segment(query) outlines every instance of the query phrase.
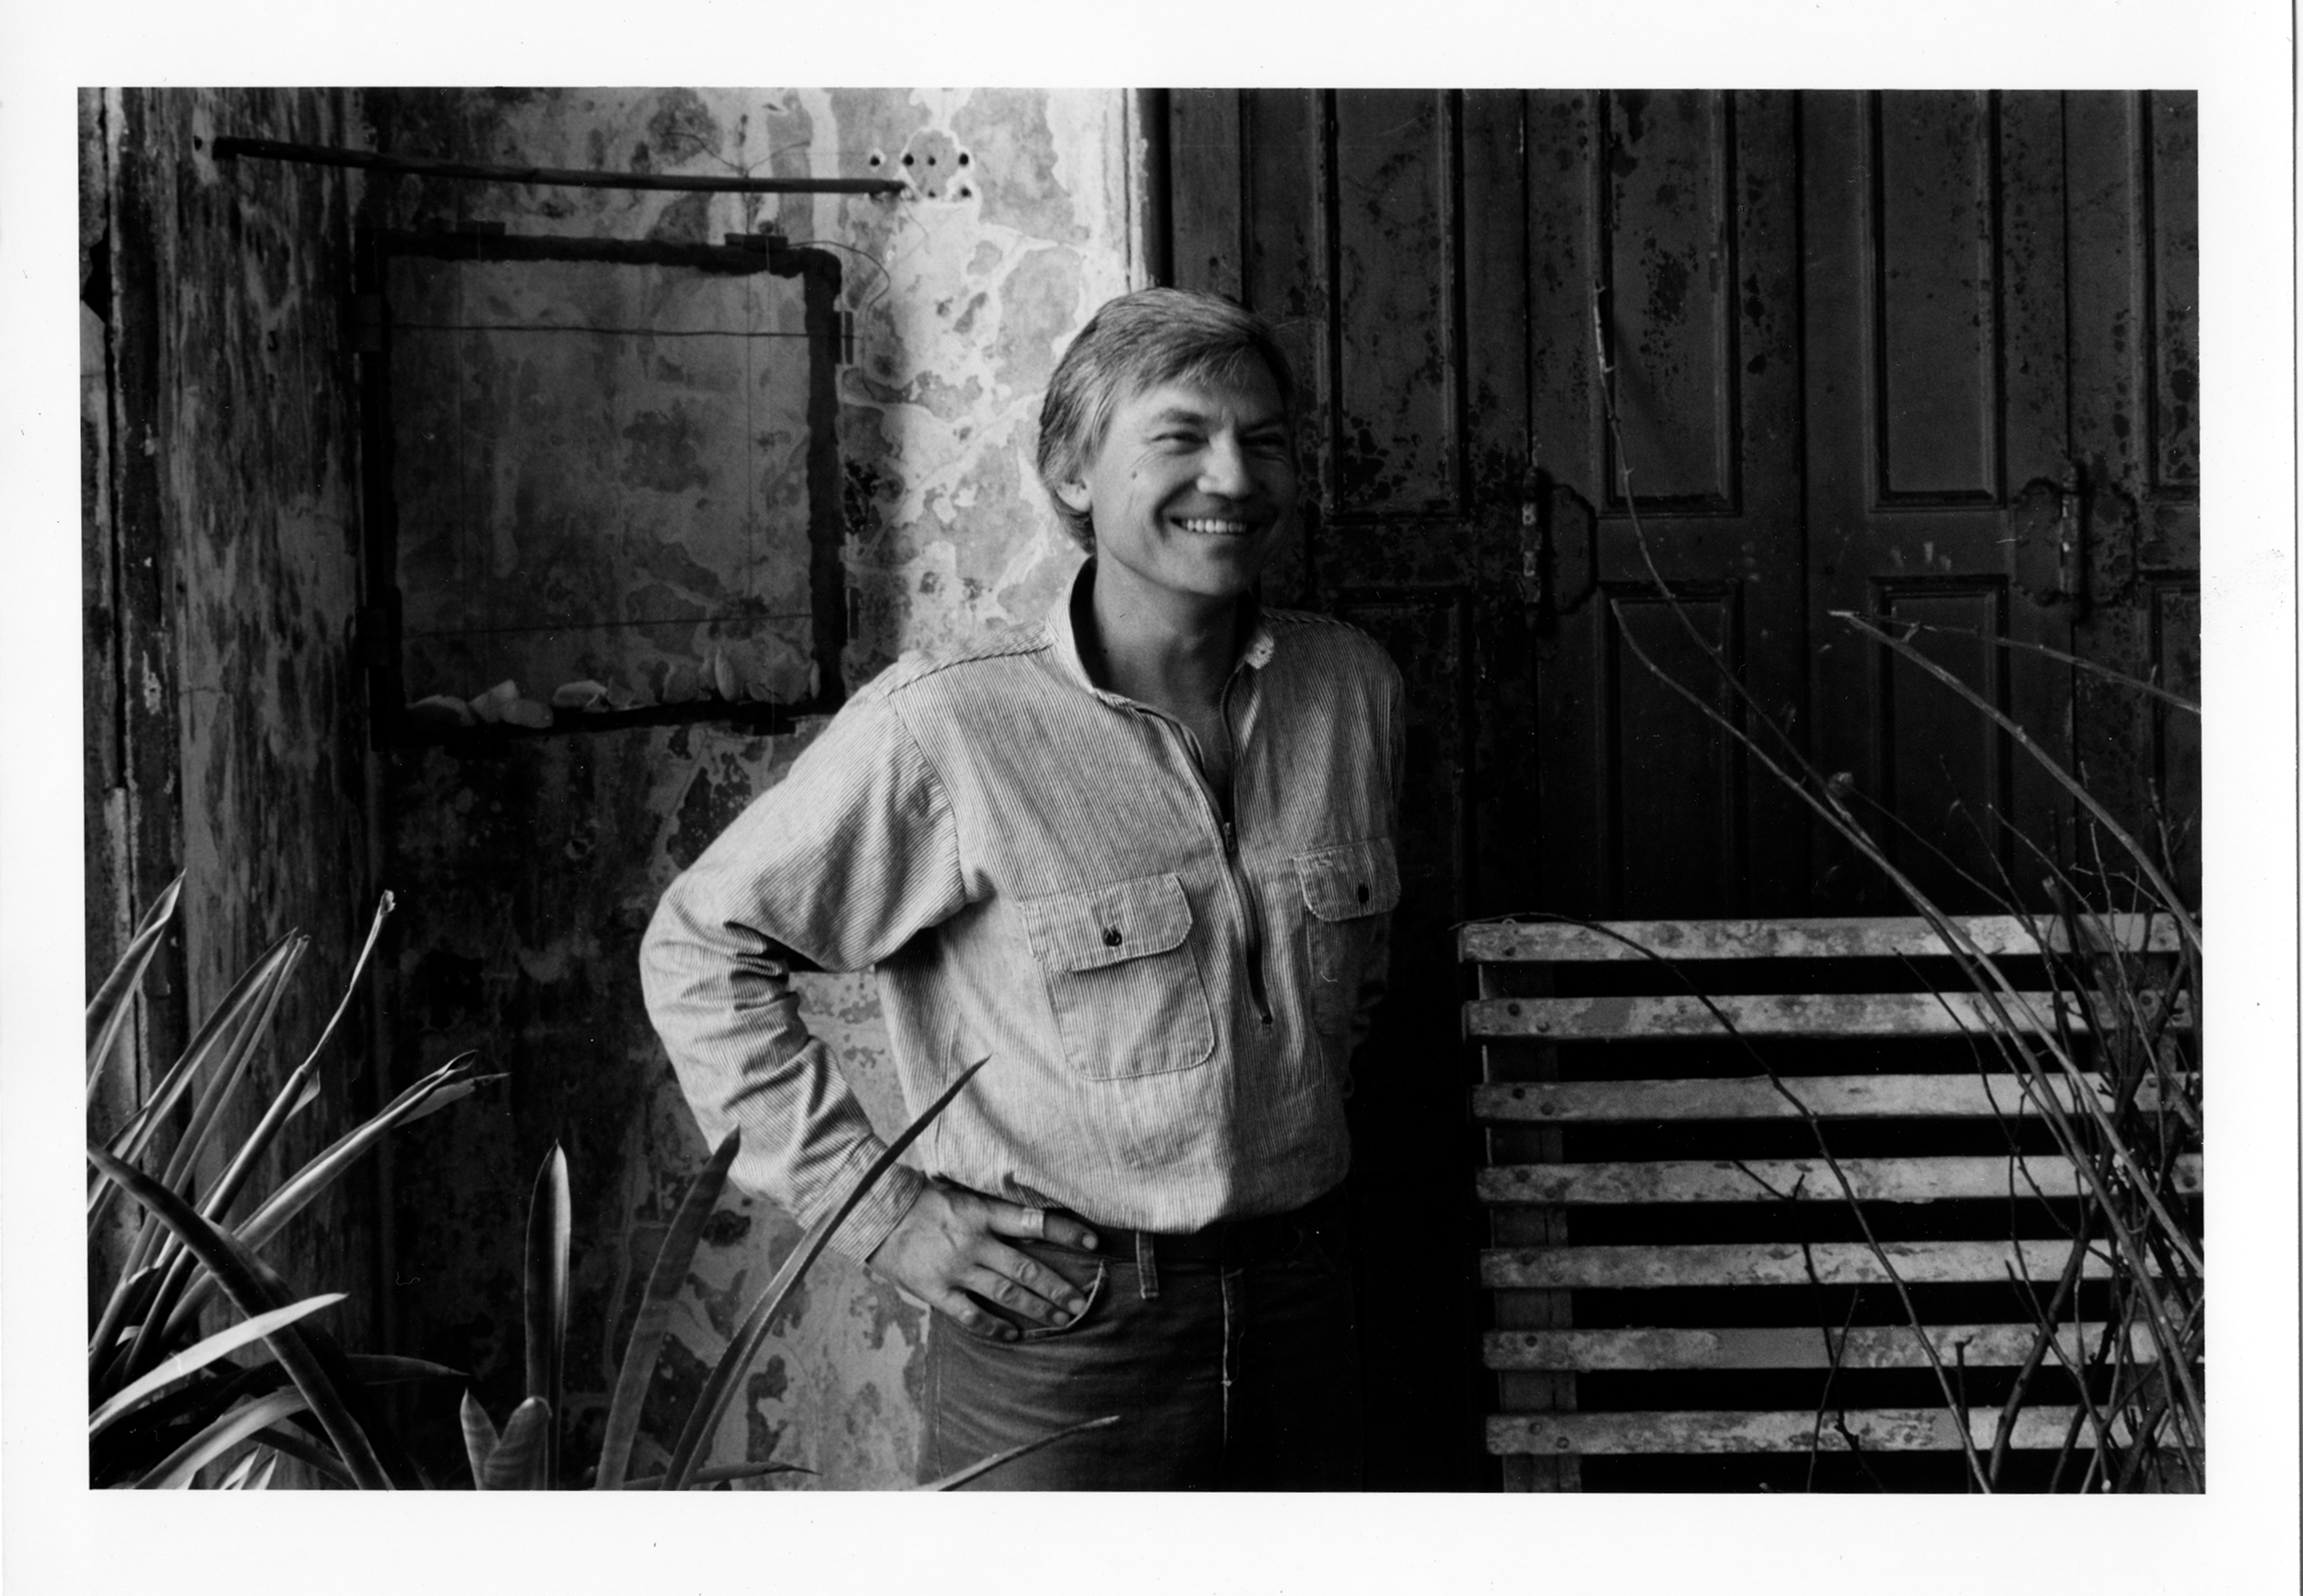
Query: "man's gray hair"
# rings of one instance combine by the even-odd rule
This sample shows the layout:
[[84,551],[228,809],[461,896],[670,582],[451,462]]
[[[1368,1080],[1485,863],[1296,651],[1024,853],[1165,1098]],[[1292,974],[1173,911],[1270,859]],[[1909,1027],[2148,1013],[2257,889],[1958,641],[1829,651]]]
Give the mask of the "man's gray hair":
[[1268,369],[1291,422],[1294,414],[1295,386],[1291,366],[1268,321],[1217,295],[1156,286],[1116,297],[1101,307],[1070,343],[1056,367],[1041,407],[1036,464],[1040,480],[1070,534],[1092,553],[1094,543],[1090,514],[1064,503],[1058,485],[1081,480],[1105,441],[1113,415],[1122,402],[1152,389],[1179,381],[1238,388],[1247,382],[1257,363]]

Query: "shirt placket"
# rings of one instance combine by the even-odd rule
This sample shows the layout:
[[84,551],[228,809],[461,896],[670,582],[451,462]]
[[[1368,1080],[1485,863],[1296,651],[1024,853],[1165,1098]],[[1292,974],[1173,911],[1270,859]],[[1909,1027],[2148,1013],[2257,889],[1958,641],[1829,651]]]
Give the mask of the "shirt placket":
[[[1207,777],[1195,739],[1187,728],[1161,711],[1121,695],[1097,692],[1107,704],[1144,716],[1156,725],[1184,776],[1201,800],[1201,810],[1217,848],[1222,874],[1239,922],[1242,953],[1250,999],[1261,1025],[1268,1030],[1275,1022],[1266,977],[1261,917],[1254,886],[1242,862],[1236,821],[1240,811],[1239,781],[1246,734],[1255,721],[1254,700],[1257,686],[1255,673],[1243,658],[1227,680],[1218,705],[1233,747],[1230,818]],[[1245,692],[1249,705],[1235,728],[1230,705],[1235,692]]]

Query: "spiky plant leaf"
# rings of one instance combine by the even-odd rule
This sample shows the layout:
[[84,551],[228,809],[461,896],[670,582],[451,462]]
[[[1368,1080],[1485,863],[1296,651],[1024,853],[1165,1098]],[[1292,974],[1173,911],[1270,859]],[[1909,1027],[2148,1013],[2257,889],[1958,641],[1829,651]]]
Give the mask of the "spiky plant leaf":
[[[265,987],[289,955],[294,933],[283,938],[255,961],[211,1012],[180,1056],[155,1086],[150,1096],[108,1144],[106,1150],[131,1163],[143,1158],[158,1127],[211,1061],[240,1034]],[[93,1177],[88,1198],[89,1235],[97,1233],[115,1190],[99,1171]]]
[[158,1368],[111,1397],[89,1416],[89,1433],[94,1435],[147,1398],[187,1379],[215,1360],[325,1307],[345,1299],[344,1292],[314,1296],[231,1325],[160,1364]]
[[829,1242],[829,1239],[897,1159],[989,1060],[986,1057],[967,1066],[875,1159],[839,1203],[811,1228],[767,1284],[709,1376],[666,1467],[664,1490],[684,1490],[693,1484],[706,1449],[733,1395],[737,1381],[756,1358],[775,1318],[797,1284]]
[[265,1456],[261,1450],[251,1448],[219,1483],[216,1488],[223,1490],[240,1490],[252,1475],[257,1463]]
[[500,1073],[475,1075],[439,1089],[402,1117],[398,1123],[401,1127],[412,1124],[473,1095],[482,1087],[509,1078],[509,1074]]
[[261,1247],[387,1134],[411,1117],[436,1093],[472,1076],[477,1052],[467,1050],[413,1085],[370,1119],[333,1143],[263,1202],[235,1231],[251,1248]]
[[651,1267],[640,1309],[628,1339],[611,1403],[593,1489],[624,1488],[648,1389],[681,1289],[687,1278],[696,1251],[742,1143],[741,1128],[730,1131],[689,1185]]
[[541,1398],[528,1397],[515,1410],[485,1463],[479,1485],[485,1490],[535,1490],[548,1488],[550,1481],[546,1472],[547,1439],[553,1427],[550,1408]]
[[267,1034],[291,976],[310,949],[310,938],[298,934],[294,938],[287,955],[265,983],[245,1023],[197,1098],[190,1119],[164,1167],[162,1180],[172,1188],[181,1190],[213,1136],[222,1114]]
[[[251,1011],[198,1096],[184,1133],[179,1137],[159,1178],[171,1190],[189,1191],[192,1173],[224,1121],[224,1111],[242,1082],[286,992],[288,980],[309,947],[310,938],[299,935],[261,993]],[[169,1265],[151,1312],[120,1367],[126,1376],[135,1377],[149,1369],[166,1350],[166,1313],[191,1271],[191,1259],[172,1238],[161,1243],[162,1231],[149,1215],[134,1257]],[[198,1208],[213,1223],[228,1203],[228,1194],[212,1193]],[[231,1173],[253,1168],[245,1145],[231,1161]]]
[[[699,1470],[696,1477],[696,1485],[700,1487],[729,1482],[786,1473],[812,1474],[815,1471],[795,1464],[781,1462],[763,1462],[729,1465],[717,1465]],[[625,1481],[615,1488],[626,1490],[645,1490],[661,1488],[663,1475],[650,1475]]]
[[318,1065],[321,1053],[345,1016],[395,901],[389,891],[383,894],[343,996],[318,1040],[296,1071],[291,1073],[257,1124],[201,1206],[202,1215],[214,1222],[225,1216],[285,1124],[317,1098],[320,1082]]
[[[231,1229],[240,1241],[251,1251],[265,1245],[281,1228],[339,1178],[382,1138],[414,1114],[434,1092],[468,1078],[477,1053],[465,1052],[410,1087],[382,1111],[330,1146],[279,1188],[246,1219]],[[213,1288],[213,1279],[203,1277],[193,1280],[168,1313],[167,1329],[170,1334],[179,1333]]]
[[1071,1435],[1116,1424],[1122,1415],[1113,1415],[1078,1423],[1002,1450],[964,1467],[935,1481],[913,1488],[922,1491],[939,1492],[954,1490],[1006,1464]]
[[357,1484],[341,1461],[325,1449],[307,1439],[294,1428],[283,1427],[266,1428],[252,1439],[283,1456],[303,1463],[346,1488],[357,1488]]
[[300,1392],[282,1390],[234,1410],[189,1440],[138,1483],[143,1489],[179,1489],[187,1487],[199,1469],[268,1426],[305,1410],[307,1404]]
[[467,1372],[427,1360],[386,1355],[347,1354],[347,1361],[362,1381],[368,1385],[401,1383],[439,1379],[467,1379]]
[[558,1480],[557,1415],[562,1405],[561,1387],[567,1314],[568,1263],[571,1234],[571,1210],[567,1159],[555,1140],[540,1169],[532,1195],[526,1238],[523,1293],[527,1394],[543,1404],[546,1418],[541,1464],[545,1489]]
[[117,1355],[123,1332],[132,1333],[146,1315],[161,1281],[161,1271],[150,1265],[124,1276],[113,1287],[91,1334],[88,1347],[91,1379]]
[[[261,1265],[242,1241],[208,1225],[181,1197],[103,1149],[90,1147],[87,1155],[111,1180],[159,1217],[207,1269],[245,1317],[255,1318],[279,1306],[264,1280]],[[264,1340],[363,1488],[392,1488],[371,1443],[296,1326],[286,1326],[272,1331]]]
[[122,956],[88,1004],[86,1018],[88,1057],[86,1090],[92,1098],[132,1007],[130,999],[162,941],[180,898],[184,877],[181,870],[145,913]]
[[485,1474],[488,1462],[501,1439],[497,1427],[474,1395],[468,1389],[462,1397],[459,1411],[462,1432],[475,1489],[486,1489]]

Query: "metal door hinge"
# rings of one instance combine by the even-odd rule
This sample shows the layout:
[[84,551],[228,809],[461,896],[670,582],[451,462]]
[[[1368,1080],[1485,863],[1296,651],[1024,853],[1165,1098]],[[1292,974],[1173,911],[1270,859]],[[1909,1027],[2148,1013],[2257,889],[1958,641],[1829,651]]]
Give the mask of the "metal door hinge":
[[2070,604],[2074,622],[2084,618],[2087,609],[2086,572],[2086,522],[2082,474],[2076,463],[2067,461],[2058,484],[2057,552],[2057,583],[2059,590]]

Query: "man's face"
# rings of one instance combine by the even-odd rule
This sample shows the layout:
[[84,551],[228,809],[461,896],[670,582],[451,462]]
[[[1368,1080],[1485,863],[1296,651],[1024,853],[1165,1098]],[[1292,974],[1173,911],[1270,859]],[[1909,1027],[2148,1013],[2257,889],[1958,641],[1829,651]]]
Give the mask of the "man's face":
[[1068,506],[1092,512],[1098,558],[1143,584],[1181,596],[1233,600],[1245,591],[1258,574],[1296,504],[1297,488],[1288,420],[1275,383],[1259,363],[1243,386],[1175,382],[1137,393],[1118,405],[1101,448],[1081,478],[1058,490]]

